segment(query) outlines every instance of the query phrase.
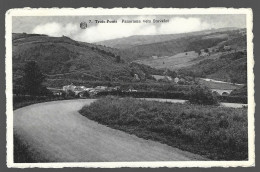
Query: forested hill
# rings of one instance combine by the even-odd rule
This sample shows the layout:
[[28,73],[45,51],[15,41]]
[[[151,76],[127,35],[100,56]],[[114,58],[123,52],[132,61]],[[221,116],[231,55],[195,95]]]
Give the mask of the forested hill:
[[51,37],[44,35],[20,33],[13,33],[13,67],[14,81],[22,76],[23,67],[27,61],[36,61],[43,73],[47,75],[49,80],[77,80],[75,81],[84,80],[95,80],[118,81],[132,81],[134,73],[143,73],[142,69],[139,67],[140,65],[134,67],[128,63],[118,54],[117,55],[118,50],[101,46],[85,43],[75,41],[67,37]]

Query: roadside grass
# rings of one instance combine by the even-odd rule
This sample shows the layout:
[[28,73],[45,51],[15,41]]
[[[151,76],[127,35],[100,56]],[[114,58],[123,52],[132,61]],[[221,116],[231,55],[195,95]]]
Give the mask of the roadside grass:
[[24,144],[19,137],[15,134],[14,135],[14,141],[13,145],[14,145],[13,149],[14,153],[14,163],[23,163],[34,162],[34,160],[32,156],[32,155],[29,150],[28,145]]
[[22,138],[21,138],[16,134],[15,133],[13,138],[14,140],[13,146],[14,145],[13,149],[14,155],[14,163],[31,163],[44,162],[48,162],[48,159],[45,158],[41,156],[33,150],[31,150],[30,146],[25,142],[24,142]]
[[89,106],[84,106],[79,112],[84,116],[90,119],[113,128],[118,129],[145,139],[148,139],[160,142],[187,151],[198,154],[213,160],[244,160],[248,159],[248,144],[247,121],[247,109],[241,108],[230,108],[214,106],[197,105],[172,103],[167,103],[151,101],[140,100],[132,98],[117,98],[112,96],[100,99],[94,102]]

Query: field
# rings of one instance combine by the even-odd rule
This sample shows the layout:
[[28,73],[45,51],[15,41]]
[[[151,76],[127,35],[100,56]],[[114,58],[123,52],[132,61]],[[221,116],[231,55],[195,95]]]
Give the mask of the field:
[[247,123],[247,108],[228,108],[213,106],[207,106],[184,104],[175,104],[140,100],[129,98],[123,98],[108,97],[103,99],[100,99],[88,106],[83,107],[80,112],[83,116],[107,126],[124,131],[142,138],[158,141],[183,150],[198,154],[213,160],[246,160],[248,157],[248,146]]
[[173,70],[175,70],[184,67],[194,64],[194,63],[192,60],[196,59],[198,56],[198,54],[193,51],[189,51],[191,52],[186,52],[177,54],[173,56],[167,57],[169,56],[159,57],[153,57],[141,60],[139,60],[135,61],[135,62],[150,66],[154,68],[160,69],[167,68]]

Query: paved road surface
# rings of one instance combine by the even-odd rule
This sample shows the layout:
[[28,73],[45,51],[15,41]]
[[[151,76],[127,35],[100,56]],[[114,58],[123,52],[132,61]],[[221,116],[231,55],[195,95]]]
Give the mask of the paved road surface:
[[188,160],[205,160],[205,159],[197,155],[182,151],[160,143],[148,140],[145,140],[137,137],[99,124],[84,117],[77,112],[83,105],[92,103],[95,100],[84,99],[86,100],[71,100],[42,103],[29,106],[14,111],[14,132],[28,145],[31,151],[36,152],[35,160],[40,162],[42,158],[52,162],[77,162],[128,161],[172,161],[177,160],[181,161]]

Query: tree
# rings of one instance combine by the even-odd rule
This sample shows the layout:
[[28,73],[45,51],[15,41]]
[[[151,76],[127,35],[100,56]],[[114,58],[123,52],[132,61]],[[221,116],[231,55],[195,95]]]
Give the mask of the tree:
[[213,94],[209,88],[198,85],[196,86],[191,88],[191,91],[189,95],[189,102],[193,104],[210,105],[218,105],[218,101],[215,95],[213,95]]
[[116,57],[116,61],[118,64],[121,60],[121,58],[118,54]]
[[45,93],[46,91],[46,89],[42,84],[45,79],[45,77],[42,73],[39,67],[35,61],[29,61],[29,62],[25,64],[24,71],[24,75],[22,79],[22,84],[26,93],[26,94],[33,95],[40,95]]
[[169,76],[172,78],[176,78],[177,77],[177,73],[174,71],[172,71],[168,69],[167,69],[164,71],[164,75]]

